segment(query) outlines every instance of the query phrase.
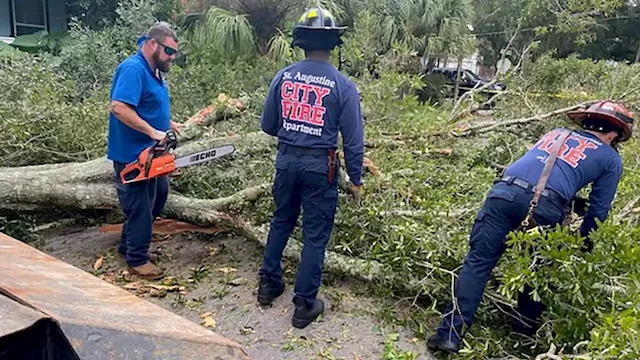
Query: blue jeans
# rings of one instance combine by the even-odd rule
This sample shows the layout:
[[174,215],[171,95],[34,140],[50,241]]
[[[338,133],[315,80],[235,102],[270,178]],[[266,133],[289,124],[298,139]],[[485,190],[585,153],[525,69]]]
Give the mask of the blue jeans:
[[281,264],[282,255],[290,236],[295,227],[302,207],[303,212],[302,231],[304,242],[294,293],[293,301],[301,297],[309,306],[313,304],[319,290],[326,247],[330,238],[337,206],[338,190],[338,166],[336,166],[333,182],[328,179],[329,167],[327,154],[309,154],[303,149],[281,146],[276,159],[276,172],[273,190],[275,206],[263,258],[263,263],[259,273],[263,280],[276,284],[283,284],[283,275]]
[[[504,240],[507,235],[518,227],[527,214],[530,202],[533,196],[533,192],[514,185],[503,182],[497,182],[488,195],[482,208],[477,215],[470,238],[470,249],[464,261],[462,269],[455,285],[455,296],[459,308],[453,312],[453,302],[449,303],[445,311],[445,315],[437,331],[438,337],[443,340],[451,341],[459,345],[461,341],[463,325],[468,328],[473,322],[477,308],[482,298],[485,287],[493,270],[506,248]],[[541,197],[533,217],[535,222],[540,225],[554,225],[562,222],[564,218],[564,209],[566,201],[556,196],[552,198]],[[529,318],[535,319],[542,314],[542,305],[531,300],[526,288],[525,293],[521,293],[518,299],[518,311]]]
[[152,237],[152,227],[154,219],[162,212],[168,196],[169,186],[168,176],[159,177],[143,181],[126,184],[121,184],[119,173],[127,164],[114,162],[114,168],[116,175],[116,185],[119,201],[126,218],[123,228],[118,251],[126,257],[127,264],[132,267],[143,265],[149,261],[148,252]]

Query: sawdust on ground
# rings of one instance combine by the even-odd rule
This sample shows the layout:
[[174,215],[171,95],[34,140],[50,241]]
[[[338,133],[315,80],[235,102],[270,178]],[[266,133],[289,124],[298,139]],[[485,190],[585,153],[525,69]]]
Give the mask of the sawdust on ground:
[[100,232],[98,227],[66,227],[48,230],[43,233],[44,243],[43,250],[60,259],[118,285],[162,307],[242,344],[251,357],[258,360],[283,359],[384,359],[385,340],[392,334],[400,334],[394,345],[398,350],[414,352],[414,359],[434,359],[426,350],[424,340],[418,340],[407,330],[384,324],[375,314],[380,307],[379,302],[366,295],[366,285],[335,280],[327,276],[319,296],[325,300],[327,310],[322,318],[303,330],[296,329],[291,324],[293,305],[291,301],[297,267],[286,262],[285,270],[287,283],[286,291],[271,307],[263,308],[256,302],[257,274],[261,260],[261,248],[242,238],[221,236],[200,236],[184,233],[162,238],[152,243],[151,252],[159,256],[159,264],[167,274],[166,279],[151,283],[139,280],[127,273],[125,261],[116,251],[116,243],[120,234]]

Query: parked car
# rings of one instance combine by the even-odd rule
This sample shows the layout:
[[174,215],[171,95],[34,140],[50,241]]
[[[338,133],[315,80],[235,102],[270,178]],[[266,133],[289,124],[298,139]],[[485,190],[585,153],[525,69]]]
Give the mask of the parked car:
[[[460,74],[459,91],[459,95],[472,89],[477,86],[478,88],[490,82],[482,79],[475,73],[467,69],[462,69]],[[454,87],[450,90],[452,95],[453,93],[457,76],[457,68],[447,68],[438,67],[430,69],[427,74],[440,75],[445,78],[445,83],[447,86]],[[497,92],[506,90],[506,85],[501,82],[497,82],[485,90],[483,93],[490,96]]]

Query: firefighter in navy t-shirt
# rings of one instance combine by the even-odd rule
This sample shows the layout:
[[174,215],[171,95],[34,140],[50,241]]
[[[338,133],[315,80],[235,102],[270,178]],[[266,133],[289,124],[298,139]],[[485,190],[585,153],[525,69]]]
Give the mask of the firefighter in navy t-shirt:
[[331,50],[342,44],[341,36],[346,28],[337,26],[330,12],[320,8],[312,8],[303,15],[294,29],[292,46],[298,46],[305,51],[306,59],[282,69],[273,80],[266,98],[261,119],[262,130],[271,135],[279,137],[278,152],[275,164],[276,172],[273,190],[275,209],[268,236],[261,269],[258,301],[266,306],[283,293],[284,285],[281,264],[282,253],[295,226],[302,207],[303,213],[302,223],[304,243],[293,298],[295,306],[292,322],[295,327],[304,328],[324,312],[324,302],[316,298],[320,284],[325,251],[332,229],[337,206],[339,161],[336,156],[338,145],[338,132],[342,134],[347,173],[350,179],[352,193],[357,203],[360,199],[361,194],[364,147],[363,122],[356,85],[329,63]]
[[[436,334],[429,339],[428,347],[433,350],[443,350],[457,354],[463,335],[463,325],[468,328],[472,323],[491,272],[505,250],[504,240],[508,233],[518,228],[528,212],[533,195],[532,188],[536,185],[551,151],[565,129],[555,129],[542,137],[524,156],[508,167],[502,177],[489,193],[482,208],[477,215],[470,239],[470,248],[455,287],[456,309],[450,302]],[[546,187],[533,214],[534,223],[543,226],[561,224],[565,216],[565,208],[581,189],[591,183],[590,204],[580,229],[580,235],[586,237],[585,247],[589,252],[593,245],[589,237],[590,232],[596,228],[596,219],[604,222],[608,215],[622,172],[622,161],[616,149],[617,143],[626,141],[631,137],[634,122],[633,115],[623,105],[605,101],[594,104],[585,111],[572,112],[567,115],[584,129],[572,132],[562,146],[552,170]],[[525,317],[514,324],[514,330],[528,335],[535,333],[543,308],[542,303],[534,302],[530,297],[531,287],[526,287],[518,299],[518,312]]]

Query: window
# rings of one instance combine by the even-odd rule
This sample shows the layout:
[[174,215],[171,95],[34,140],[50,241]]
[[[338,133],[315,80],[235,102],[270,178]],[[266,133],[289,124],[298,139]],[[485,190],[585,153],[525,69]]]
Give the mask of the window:
[[13,15],[14,36],[30,34],[43,30],[47,31],[48,27],[47,21],[46,0],[11,0]]

